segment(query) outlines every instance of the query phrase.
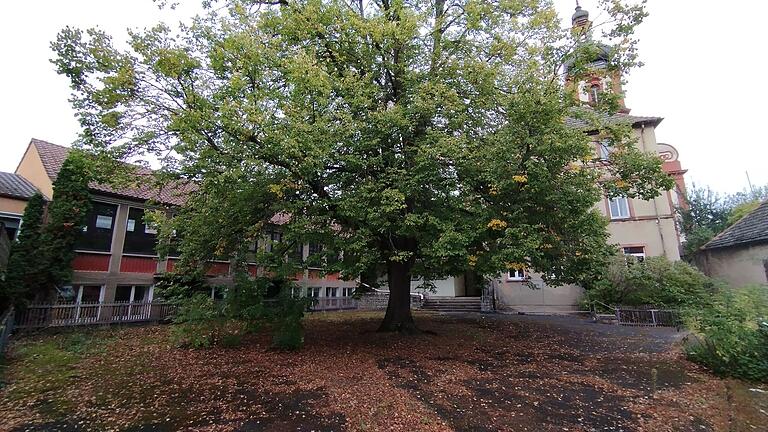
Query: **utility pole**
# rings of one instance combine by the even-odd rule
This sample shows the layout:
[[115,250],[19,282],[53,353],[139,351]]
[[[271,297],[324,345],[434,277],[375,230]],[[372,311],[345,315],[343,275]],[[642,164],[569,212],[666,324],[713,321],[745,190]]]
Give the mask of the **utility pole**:
[[746,176],[750,192],[754,198],[754,190],[749,176],[748,171],[745,171]]

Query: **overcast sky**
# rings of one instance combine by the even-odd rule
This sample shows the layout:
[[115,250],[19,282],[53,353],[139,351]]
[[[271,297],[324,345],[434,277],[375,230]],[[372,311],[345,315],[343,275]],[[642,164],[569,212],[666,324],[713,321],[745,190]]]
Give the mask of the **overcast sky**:
[[[768,184],[768,136],[762,128],[768,117],[764,104],[768,97],[766,47],[768,32],[764,21],[768,13],[768,2],[749,0],[718,2],[711,0],[648,0],[649,17],[638,30],[640,55],[645,66],[632,72],[626,89],[626,102],[633,114],[665,117],[656,131],[658,141],[668,143],[678,148],[683,167],[688,169],[687,180],[709,185],[719,192],[734,192],[747,188],[747,170],[754,185]],[[48,44],[65,25],[85,28],[99,25],[118,40],[124,38],[126,28],[143,28],[162,20],[176,22],[179,16],[190,15],[189,9],[173,12],[160,12],[151,0],[25,0],[4,2],[0,22],[0,84],[2,88],[0,107],[1,144],[0,171],[14,171],[31,137],[66,145],[74,141],[79,129],[68,101],[69,91],[66,79],[57,75],[49,59],[53,56]],[[570,22],[575,0],[555,0],[564,19]],[[581,0],[582,6],[596,15],[596,0]],[[198,0],[191,0],[191,7],[197,8]]]

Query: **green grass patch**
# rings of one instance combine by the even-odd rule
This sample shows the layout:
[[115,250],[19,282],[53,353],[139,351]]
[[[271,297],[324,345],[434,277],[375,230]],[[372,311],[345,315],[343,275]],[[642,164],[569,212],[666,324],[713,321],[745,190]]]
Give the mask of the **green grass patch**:
[[70,386],[75,385],[79,376],[78,363],[84,358],[103,353],[108,345],[114,338],[112,332],[99,330],[82,330],[47,336],[22,339],[16,342],[10,359],[6,360],[4,372],[9,384],[7,396],[13,400],[35,398],[39,400],[41,411],[52,414],[65,413],[77,402],[68,400],[66,393]]

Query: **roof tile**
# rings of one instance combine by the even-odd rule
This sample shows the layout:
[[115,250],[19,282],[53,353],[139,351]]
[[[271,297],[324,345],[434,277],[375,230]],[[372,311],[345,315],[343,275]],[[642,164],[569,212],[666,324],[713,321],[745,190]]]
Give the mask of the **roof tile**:
[[754,210],[746,215],[733,225],[718,235],[713,239],[701,248],[706,250],[729,247],[750,243],[763,242],[768,242],[768,201],[765,201]]
[[[152,171],[146,168],[138,166],[133,166],[136,170],[136,182],[135,186],[119,187],[94,182],[89,185],[91,190],[128,199],[145,201],[154,200],[164,204],[179,205],[184,203],[188,194],[196,188],[194,184],[181,183],[173,184],[160,188],[153,184]],[[36,147],[47,174],[51,181],[55,181],[60,170],[71,148],[36,139],[32,139],[30,144]]]
[[14,173],[0,172],[0,196],[4,196],[14,198],[18,198],[26,200],[30,199],[34,194],[38,192],[37,188],[25,178],[22,176]]

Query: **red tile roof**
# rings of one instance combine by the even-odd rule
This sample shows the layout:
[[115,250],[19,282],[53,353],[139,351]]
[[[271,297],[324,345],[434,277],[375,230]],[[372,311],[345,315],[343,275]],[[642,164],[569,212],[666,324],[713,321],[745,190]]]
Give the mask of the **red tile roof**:
[[[131,165],[135,170],[135,184],[127,187],[114,187],[106,184],[94,183],[89,184],[91,191],[123,198],[142,201],[154,200],[164,204],[179,205],[184,203],[188,194],[196,189],[196,185],[189,183],[178,183],[165,186],[161,188],[153,184],[152,170],[139,166]],[[55,181],[64,161],[69,153],[70,148],[33,138],[29,144],[36,147],[45,170],[51,181]]]

